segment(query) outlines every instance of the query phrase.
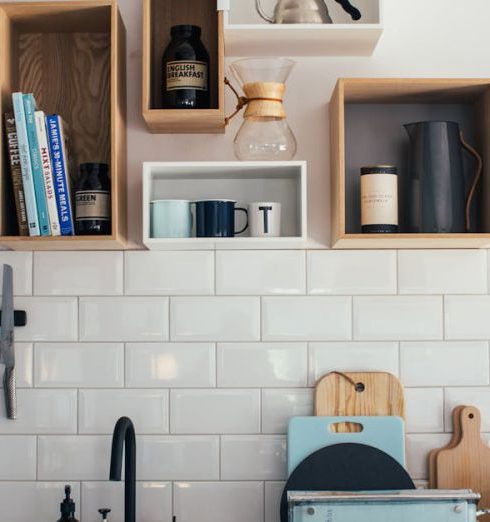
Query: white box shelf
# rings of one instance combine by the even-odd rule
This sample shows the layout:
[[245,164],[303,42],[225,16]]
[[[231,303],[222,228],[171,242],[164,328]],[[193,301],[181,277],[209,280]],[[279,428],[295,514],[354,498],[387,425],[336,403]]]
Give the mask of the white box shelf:
[[[143,243],[150,250],[235,249],[288,249],[303,248],[307,239],[307,169],[306,162],[152,162],[143,164]],[[248,203],[259,201],[273,201],[282,203],[282,237],[274,238],[258,238],[248,237],[248,232],[233,238],[150,238],[150,202],[157,199],[183,199],[194,200],[211,198],[222,199],[236,199],[238,207],[246,207]],[[237,226],[241,225],[239,214]]]
[[[372,55],[383,32],[382,0],[352,0],[353,4],[363,13],[362,20],[353,23],[340,6],[331,0],[326,0],[334,24],[269,24],[261,19],[255,11],[255,0],[218,0],[218,7],[224,10],[224,28],[226,55],[235,57],[244,56],[368,56]],[[265,9],[270,15],[277,0],[262,0]]]

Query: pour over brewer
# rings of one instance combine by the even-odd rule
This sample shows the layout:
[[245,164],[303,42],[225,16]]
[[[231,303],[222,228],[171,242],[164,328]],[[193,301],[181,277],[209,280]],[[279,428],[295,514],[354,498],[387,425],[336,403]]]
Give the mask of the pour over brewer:
[[[324,0],[278,0],[274,10],[274,14],[272,17],[268,16],[262,7],[261,0],[256,0],[256,9],[261,18],[270,23],[281,24],[332,24],[333,22],[330,16],[328,8]],[[347,0],[334,0],[340,4],[347,13],[350,14],[353,20],[358,20],[362,17],[360,11],[356,8]]]

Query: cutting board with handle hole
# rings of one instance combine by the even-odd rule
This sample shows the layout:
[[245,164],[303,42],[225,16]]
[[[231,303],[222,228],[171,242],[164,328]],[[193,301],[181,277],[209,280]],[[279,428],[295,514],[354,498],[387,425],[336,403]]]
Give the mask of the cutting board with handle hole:
[[[404,420],[398,417],[343,417],[295,417],[290,420],[288,430],[288,475],[289,477],[299,464],[310,455],[321,448],[338,444],[349,443],[360,444],[376,448],[386,453],[405,467]],[[347,422],[357,431],[349,432],[339,432],[337,427]]]
[[437,472],[437,456],[440,451],[444,449],[451,449],[458,445],[461,439],[461,427],[460,423],[461,412],[464,406],[458,406],[452,411],[453,433],[450,442],[445,447],[432,450],[429,454],[429,489],[438,489]]
[[[403,388],[399,380],[394,376],[385,372],[332,372],[321,378],[317,383],[315,390],[315,416],[386,416],[405,417],[405,409]],[[341,432],[356,432],[356,427],[349,424],[341,424],[336,429]]]
[[[480,508],[488,508],[490,504],[490,449],[481,436],[481,419],[480,412],[475,406],[465,406],[459,410],[461,435],[459,443],[451,448],[439,450],[436,457],[436,472],[438,489],[470,489],[481,495]],[[489,521],[490,517],[488,515],[479,520]]]

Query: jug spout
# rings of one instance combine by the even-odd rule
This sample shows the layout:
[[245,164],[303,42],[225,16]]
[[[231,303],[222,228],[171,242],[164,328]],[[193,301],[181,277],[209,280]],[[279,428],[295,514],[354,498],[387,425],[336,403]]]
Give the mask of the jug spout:
[[412,123],[408,124],[405,124],[404,127],[410,139],[413,140],[415,136],[416,128],[417,130],[418,124],[416,123]]

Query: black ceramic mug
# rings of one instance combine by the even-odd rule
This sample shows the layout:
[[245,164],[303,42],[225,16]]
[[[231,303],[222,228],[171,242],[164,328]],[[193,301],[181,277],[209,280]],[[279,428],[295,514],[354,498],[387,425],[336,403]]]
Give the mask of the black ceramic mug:
[[[235,207],[236,201],[232,200],[201,200],[194,202],[196,210],[196,237],[233,237],[244,232],[248,227],[248,211],[243,208]],[[245,227],[241,230],[235,231],[235,214],[237,211],[244,212],[247,218]]]

